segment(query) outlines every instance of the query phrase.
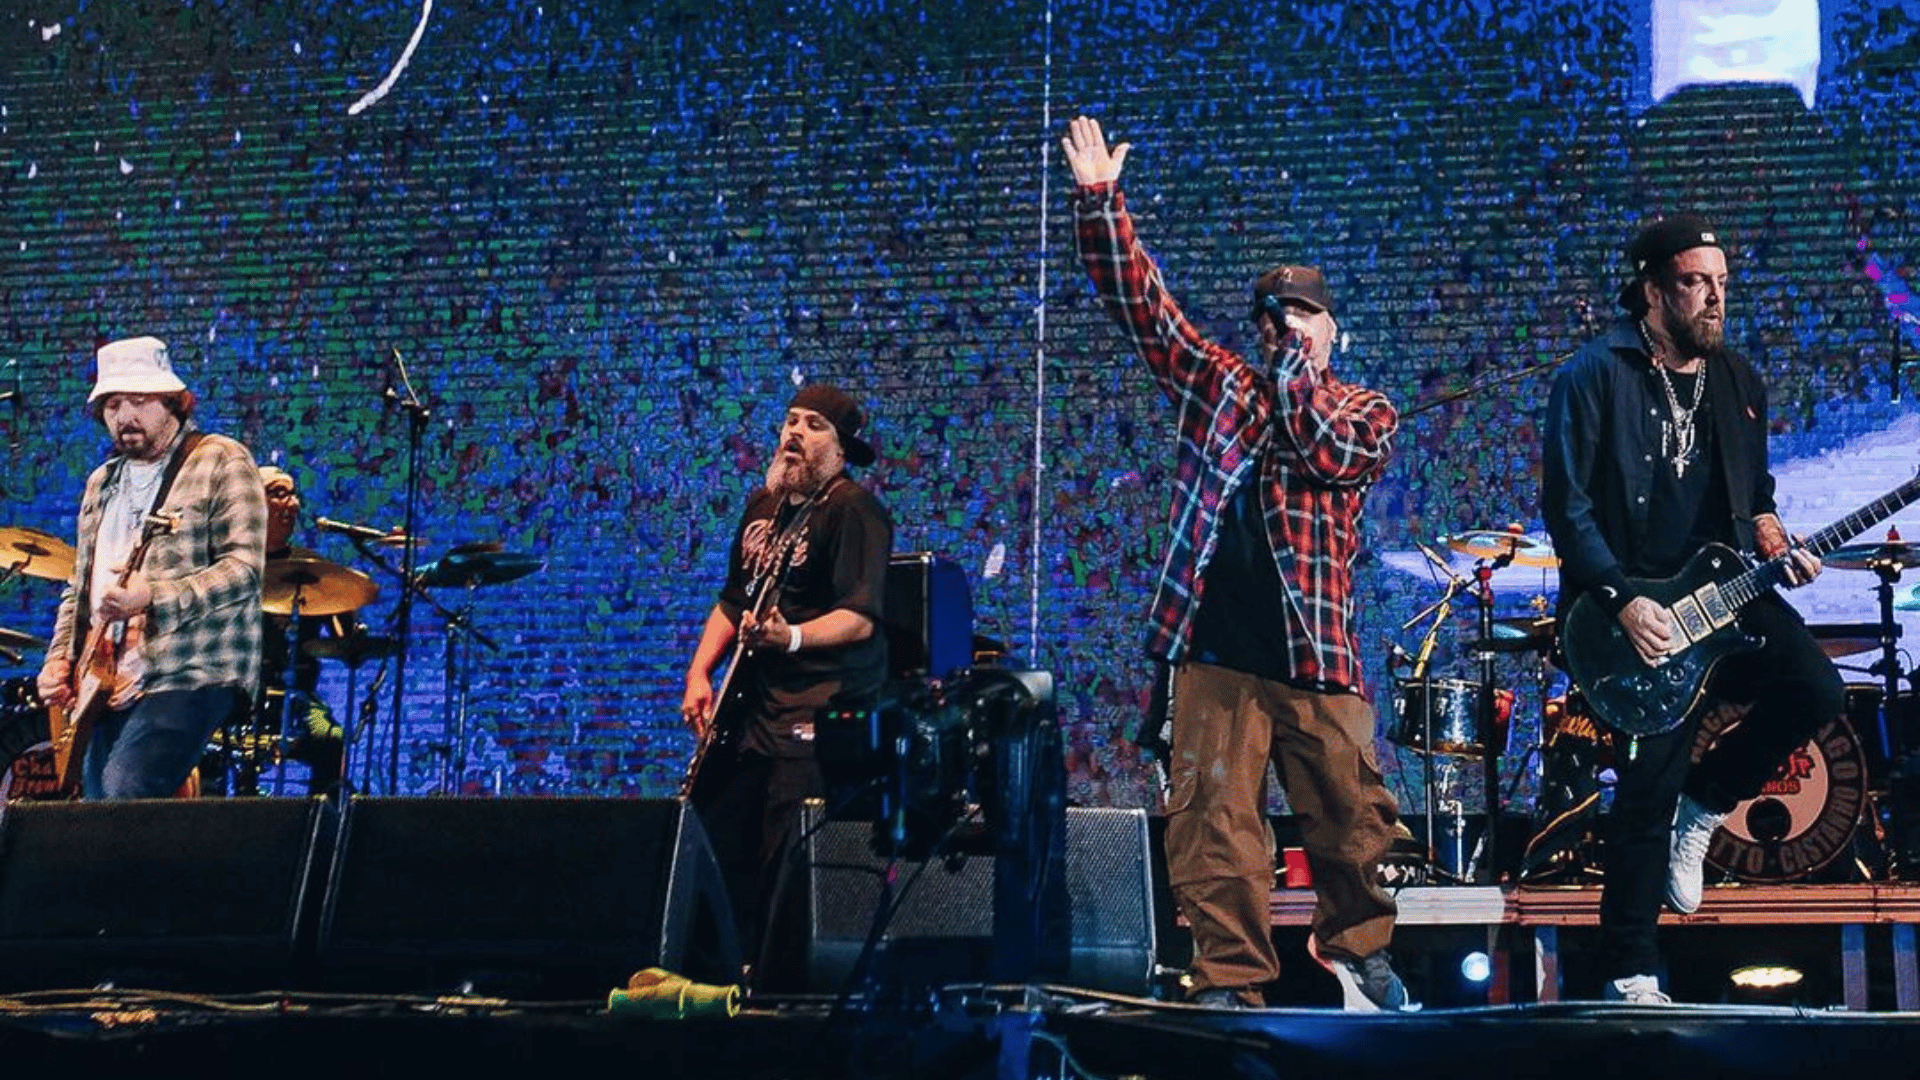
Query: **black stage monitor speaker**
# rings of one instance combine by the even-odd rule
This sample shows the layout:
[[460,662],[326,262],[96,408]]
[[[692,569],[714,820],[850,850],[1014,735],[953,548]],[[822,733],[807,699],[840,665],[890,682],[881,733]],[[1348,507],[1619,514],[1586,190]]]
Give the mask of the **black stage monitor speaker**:
[[[1143,996],[1150,986],[1156,949],[1146,814],[1138,809],[1069,808],[1066,812],[1067,872],[1072,927],[1068,985]],[[898,907],[870,963],[881,984],[905,980],[920,984],[985,980],[990,969],[993,923],[993,858],[972,856],[961,862],[901,862],[896,878]],[[843,990],[872,929],[885,861],[874,856],[870,847],[871,823],[856,821],[820,821],[821,803],[808,803],[809,921],[808,986],[813,992],[834,993]]]
[[347,988],[438,991],[465,983],[482,993],[544,998],[602,998],[640,968],[659,965],[700,982],[737,982],[740,958],[724,884],[697,816],[679,800],[587,799],[425,799],[357,797],[351,800],[327,888],[317,958],[326,985]]
[[89,986],[104,981],[145,988],[247,990],[291,985],[297,950],[309,940],[304,930],[320,832],[329,817],[323,803],[301,799],[11,803],[0,814],[0,984],[15,988]]
[[884,616],[890,674],[899,677],[917,675],[939,677],[972,664],[974,618],[970,592],[965,573],[953,560],[925,552],[893,554],[886,579]]

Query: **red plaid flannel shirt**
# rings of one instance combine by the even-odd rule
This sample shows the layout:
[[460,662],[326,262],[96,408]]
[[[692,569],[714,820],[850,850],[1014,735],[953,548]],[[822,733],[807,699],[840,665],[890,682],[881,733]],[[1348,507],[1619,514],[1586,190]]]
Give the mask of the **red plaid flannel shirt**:
[[1116,184],[1082,186],[1075,195],[1078,247],[1097,292],[1149,367],[1178,416],[1178,457],[1169,519],[1171,539],[1154,600],[1148,652],[1177,663],[1188,650],[1194,617],[1202,600],[1202,576],[1217,547],[1221,510],[1244,481],[1258,481],[1267,532],[1289,603],[1275,616],[1284,620],[1292,647],[1284,662],[1292,680],[1366,692],[1353,626],[1352,567],[1359,548],[1359,517],[1365,493],[1385,468],[1399,416],[1383,395],[1311,373],[1298,335],[1288,336],[1270,374],[1199,335],[1167,292],[1158,268],[1138,241]]

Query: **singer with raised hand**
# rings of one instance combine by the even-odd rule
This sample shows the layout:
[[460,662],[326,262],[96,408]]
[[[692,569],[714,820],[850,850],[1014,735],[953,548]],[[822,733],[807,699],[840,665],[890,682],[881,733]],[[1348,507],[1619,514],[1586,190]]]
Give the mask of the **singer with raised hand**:
[[[1580,656],[1579,602],[1619,628],[1645,665],[1662,666],[1687,643],[1665,609],[1634,583],[1676,575],[1698,551],[1715,542],[1769,559],[1785,555],[1789,584],[1802,584],[1821,572],[1818,559],[1794,545],[1777,515],[1768,457],[1767,392],[1754,370],[1724,343],[1730,283],[1727,248],[1718,232],[1699,216],[1677,215],[1647,223],[1626,248],[1632,276],[1617,296],[1623,315],[1575,354],[1555,378],[1550,396],[1543,454],[1543,516],[1560,558],[1562,650]],[[1753,797],[1817,726],[1844,712],[1844,684],[1796,612],[1770,589],[1737,616],[1741,630],[1764,639],[1764,647],[1720,662],[1706,693],[1755,707],[1695,765],[1691,760],[1702,708],[1660,733],[1635,735],[1630,752],[1616,756],[1618,777],[1606,837],[1606,876],[1600,909],[1604,998],[1644,1004],[1665,1003],[1656,930],[1662,898],[1679,913],[1693,912],[1701,902],[1705,855],[1713,833],[1739,801]]]
[[1148,653],[1173,665],[1171,787],[1166,807],[1166,863],[1174,896],[1193,933],[1190,1000],[1219,1008],[1258,1007],[1279,969],[1268,913],[1275,854],[1264,806],[1266,765],[1270,759],[1300,820],[1317,898],[1309,946],[1340,983],[1345,1008],[1358,1011],[1417,1009],[1386,953],[1398,911],[1377,873],[1398,824],[1398,808],[1376,765],[1375,724],[1356,648],[1351,573],[1359,549],[1361,503],[1387,463],[1398,414],[1382,395],[1341,380],[1332,368],[1337,326],[1333,293],[1319,267],[1289,263],[1264,272],[1253,282],[1250,317],[1259,355],[1253,362],[1205,338],[1185,319],[1136,234],[1118,183],[1130,144],[1109,145],[1097,121],[1081,116],[1070,123],[1062,146],[1077,185],[1073,202],[1079,252],[1101,299],[1178,417],[1177,461],[1169,517],[1169,550],[1152,608]]
[[174,372],[165,343],[151,336],[109,342],[97,351],[97,379],[87,401],[112,440],[115,453],[89,476],[80,505],[74,575],[63,595],[37,690],[76,733],[70,752],[80,757],[82,794],[89,799],[157,798],[172,795],[187,782],[214,730],[256,692],[260,667],[261,585],[267,511],[259,475],[248,449],[228,437],[199,432],[192,421],[195,398]]
[[[790,989],[805,928],[789,935],[770,909],[775,873],[797,836],[802,801],[823,795],[824,784],[814,751],[815,716],[831,701],[855,708],[875,702],[886,676],[886,647],[880,627],[893,528],[884,506],[847,474],[847,467],[873,464],[875,450],[861,435],[865,415],[854,399],[834,387],[812,384],[799,388],[786,410],[765,482],[749,499],[731,546],[727,580],[707,618],[686,675],[681,717],[702,741],[687,785],[692,803],[702,816],[729,889],[744,955],[756,962],[750,984],[762,989]],[[732,658],[720,689],[712,678],[731,650]]]

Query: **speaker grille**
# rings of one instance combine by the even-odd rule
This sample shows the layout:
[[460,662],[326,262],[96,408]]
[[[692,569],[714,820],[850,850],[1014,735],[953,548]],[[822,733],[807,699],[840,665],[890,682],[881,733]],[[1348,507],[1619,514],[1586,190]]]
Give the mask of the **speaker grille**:
[[[1067,876],[1072,925],[1069,983],[1122,993],[1145,993],[1151,976],[1155,943],[1146,819],[1141,810],[1070,808],[1067,812]],[[898,867],[895,896],[900,905],[882,939],[883,969],[921,981],[984,979],[993,929],[994,860],[989,857],[971,857],[957,864],[902,862]],[[817,829],[810,843],[812,889],[809,983],[816,992],[838,991],[850,973],[872,927],[886,862],[871,854],[869,823],[833,821]],[[818,824],[819,805],[809,805],[809,829]]]

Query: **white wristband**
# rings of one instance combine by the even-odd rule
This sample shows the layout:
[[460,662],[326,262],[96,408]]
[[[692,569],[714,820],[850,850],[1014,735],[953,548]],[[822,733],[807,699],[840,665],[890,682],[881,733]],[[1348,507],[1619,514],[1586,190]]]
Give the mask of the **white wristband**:
[[802,645],[802,635],[798,624],[789,624],[789,640],[786,652],[791,653],[798,652]]

